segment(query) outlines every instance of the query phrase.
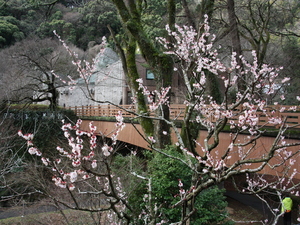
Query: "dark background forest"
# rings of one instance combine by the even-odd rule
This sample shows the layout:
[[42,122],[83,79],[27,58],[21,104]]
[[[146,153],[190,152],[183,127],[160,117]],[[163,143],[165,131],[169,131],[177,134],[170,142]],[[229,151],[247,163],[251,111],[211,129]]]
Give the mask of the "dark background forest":
[[[67,55],[62,49],[53,32],[55,30],[68,45],[78,52],[81,58],[91,60],[97,52],[96,46],[101,44],[103,36],[107,38],[112,49],[117,50],[116,42],[125,49],[128,41],[128,32],[125,27],[125,23],[118,15],[117,4],[110,0],[54,1],[37,1],[8,0],[0,2],[0,38],[1,56],[0,60],[1,72],[2,98],[16,101],[33,100],[31,96],[37,85],[38,79],[29,78],[28,73],[32,73],[33,67],[39,68],[39,72],[47,73],[47,70],[54,70],[64,76],[76,76]],[[260,64],[269,63],[275,66],[283,66],[282,76],[291,77],[290,86],[279,91],[286,94],[285,104],[294,104],[293,96],[299,95],[299,60],[300,56],[299,37],[299,1],[256,1],[252,0],[236,1],[216,1],[176,0],[173,19],[176,24],[192,26],[197,28],[203,19],[204,14],[208,14],[212,32],[217,35],[215,45],[222,45],[224,56],[229,52],[234,51],[246,54],[256,49]],[[168,22],[167,2],[154,0],[138,1],[139,8],[139,22],[148,38],[153,39],[165,36],[165,26]],[[52,62],[43,62],[37,59],[40,55],[46,56],[52,53]],[[234,23],[230,20],[230,14],[235,18]],[[24,81],[27,85],[25,88]]]

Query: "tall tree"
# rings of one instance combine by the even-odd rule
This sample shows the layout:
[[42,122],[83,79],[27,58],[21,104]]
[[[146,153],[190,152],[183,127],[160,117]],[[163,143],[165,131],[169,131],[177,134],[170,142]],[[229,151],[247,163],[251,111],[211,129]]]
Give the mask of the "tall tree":
[[[112,0],[112,1],[117,8],[122,21],[123,26],[131,37],[129,38],[134,38],[134,40],[138,45],[141,51],[143,56],[149,65],[151,69],[155,74],[156,86],[157,90],[161,90],[162,88],[166,88],[170,86],[172,81],[173,67],[173,62],[171,58],[167,55],[163,53],[160,49],[155,46],[154,42],[155,40],[149,38],[149,37],[145,31],[144,26],[142,22],[142,8],[143,6],[142,1],[136,1],[132,0],[128,1]],[[169,125],[163,119],[169,119],[169,112],[166,105],[162,105],[157,111],[158,119],[153,126],[155,127],[155,131],[164,130],[169,134]],[[175,9],[175,1],[172,0],[168,0],[167,3],[168,19],[168,23],[170,27],[174,27],[175,17],[176,16]],[[170,135],[165,136],[159,135],[156,138],[157,142],[156,144],[161,147],[165,145],[170,144]],[[136,80],[133,80],[129,83],[136,83]],[[157,134],[159,132],[155,132],[150,136]],[[134,58],[136,56],[129,56]],[[132,54],[136,54],[133,51]],[[162,117],[161,119],[158,117]]]
[[[229,25],[229,35],[231,36],[232,44],[232,51],[236,53],[236,60],[239,66],[239,70],[242,70],[242,61],[240,57],[238,56],[242,55],[242,49],[239,31],[236,13],[235,12],[235,1],[233,0],[227,0],[227,6]],[[238,90],[241,90],[245,88],[245,82],[246,82],[245,78],[241,78],[241,79],[238,83]]]
[[[109,35],[109,31],[106,25],[109,25],[116,33],[120,33],[121,25],[119,20],[117,17],[117,11],[113,4],[109,0],[101,1],[90,1],[83,6],[84,7],[79,7],[77,11],[83,16],[78,22],[76,28],[77,39],[75,44],[83,49],[86,49],[89,42],[94,41],[99,45],[103,36],[108,37]],[[64,35],[61,37],[65,39]]]
[[18,41],[22,40],[23,37],[24,39],[24,34],[20,31],[19,26],[18,28],[20,22],[13,17],[11,16],[1,16],[0,19],[0,48],[10,45]]
[[[297,36],[297,31],[292,32],[291,29],[298,19],[295,13],[299,8],[297,1],[248,1],[250,0],[242,1],[227,0],[227,9],[228,17],[226,25],[229,36],[231,39],[231,47],[232,51],[237,52],[237,55],[240,55],[242,51],[247,52],[254,50],[257,52],[258,61],[259,65],[272,61],[272,63],[279,65],[285,65],[284,60],[286,59],[280,58],[283,53],[282,48],[284,44],[280,40],[288,39]],[[248,77],[243,77],[239,85],[239,89],[244,88],[244,83],[247,82]],[[277,91],[285,92],[285,90],[280,88],[280,84],[278,84]],[[270,96],[269,102],[276,101],[281,101],[278,99],[274,99]],[[282,74],[290,73],[286,67],[282,72]],[[237,58],[237,63],[241,66],[241,59]],[[291,76],[291,83],[293,83],[293,76]],[[244,69],[240,66],[239,71]],[[263,96],[262,93],[259,94]]]
[[[166,88],[171,85],[173,75],[174,62],[171,57],[163,52],[161,48],[157,46],[155,38],[150,35],[153,35],[149,28],[149,24],[146,19],[149,14],[149,9],[153,11],[158,3],[157,1],[136,1],[132,0],[128,1],[113,0],[112,2],[116,7],[122,22],[123,27],[131,37],[127,39],[134,39],[147,63],[155,75],[156,85],[157,90],[161,90],[162,88]],[[192,26],[196,26],[196,22],[199,18],[203,18],[204,14],[212,15],[214,7],[214,1],[209,0],[203,1],[199,7],[201,8],[201,15],[197,15],[197,17],[193,17],[192,12],[188,6],[187,1],[182,1],[178,4],[173,0],[166,1],[159,2],[160,5],[164,4],[167,10],[164,14],[160,12],[169,28],[173,30],[175,25],[178,12],[176,8],[179,4],[179,10],[183,9],[185,19],[179,22],[184,24],[187,20]],[[154,124],[154,131],[165,130],[168,134],[169,126],[162,120],[169,118],[169,113],[166,107],[163,104],[157,111],[157,116],[162,117],[162,119],[158,119]],[[212,74],[211,76],[207,70],[207,75],[211,80],[210,85],[211,83],[210,93],[214,96],[218,96],[218,91],[217,82]],[[166,136],[156,137],[158,147],[159,146],[163,146],[170,143],[170,137]],[[169,42],[175,41],[170,36]],[[135,80],[130,80],[132,84],[136,82]],[[160,32],[161,35],[166,35],[162,32]],[[154,30],[158,29],[152,26]],[[154,132],[156,135],[158,132]]]

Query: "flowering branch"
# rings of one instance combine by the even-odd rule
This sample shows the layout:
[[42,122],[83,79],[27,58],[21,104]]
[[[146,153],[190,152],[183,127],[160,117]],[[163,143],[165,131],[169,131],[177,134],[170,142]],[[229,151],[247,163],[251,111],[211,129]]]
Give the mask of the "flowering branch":
[[[52,170],[54,174],[52,180],[57,187],[67,190],[72,199],[75,206],[61,199],[57,199],[56,201],[72,209],[83,210],[92,212],[101,211],[110,211],[120,219],[125,218],[127,221],[131,219],[125,210],[132,210],[127,202],[127,195],[123,188],[119,177],[112,173],[109,157],[111,157],[113,152],[113,148],[116,144],[118,135],[125,125],[123,121],[122,113],[116,114],[116,129],[111,137],[113,141],[111,145],[104,143],[100,150],[97,141],[97,127],[93,125],[93,121],[89,125],[89,131],[80,130],[81,120],[78,120],[75,125],[63,122],[62,130],[70,148],[56,147],[60,157],[54,159],[50,159],[42,154],[42,152],[33,144],[34,134],[23,134],[21,130],[17,133],[27,141],[28,151],[31,155],[37,155],[43,164]],[[89,195],[97,195],[105,203],[98,205],[91,206],[92,208],[85,206],[80,200],[79,196],[84,194]]]

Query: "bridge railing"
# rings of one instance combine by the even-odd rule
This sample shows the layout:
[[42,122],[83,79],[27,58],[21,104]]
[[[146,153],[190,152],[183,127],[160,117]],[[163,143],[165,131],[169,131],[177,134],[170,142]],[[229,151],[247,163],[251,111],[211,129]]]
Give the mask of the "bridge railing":
[[[270,105],[264,109],[266,109],[266,113],[259,111],[257,112],[258,120],[259,120],[258,125],[264,125],[268,120],[265,114],[276,116],[283,118],[287,118],[286,123],[291,126],[295,125],[300,124],[300,106],[292,106],[288,105],[284,106],[276,105]],[[123,117],[127,117],[131,118],[135,117],[135,115],[126,111],[127,110],[122,110],[119,107],[111,105],[98,105],[94,106],[90,105],[91,106],[82,106],[68,107],[68,109],[73,110],[78,117],[113,117],[118,114],[120,110],[122,111]],[[183,120],[185,113],[185,104],[171,104],[170,107],[170,118],[174,120]],[[134,106],[130,105],[119,105],[123,108],[131,111],[135,111]],[[236,109],[237,113],[242,110],[242,107]],[[234,120],[238,120],[237,116],[236,118],[231,118]],[[283,107],[286,109],[282,110],[282,108]]]
[[[118,114],[119,111],[123,111],[122,112],[123,117],[127,117],[131,118],[135,117],[135,115],[126,111],[127,110],[121,110],[121,108],[122,108],[127,109],[134,112],[135,111],[135,107],[131,105],[120,105],[120,108],[116,106],[110,105],[98,105],[94,106],[90,105],[91,106],[82,106],[68,107],[68,109],[73,110],[78,117],[113,117]],[[181,104],[175,104],[170,106],[170,113],[171,119],[182,120],[183,120],[185,112],[185,105]]]

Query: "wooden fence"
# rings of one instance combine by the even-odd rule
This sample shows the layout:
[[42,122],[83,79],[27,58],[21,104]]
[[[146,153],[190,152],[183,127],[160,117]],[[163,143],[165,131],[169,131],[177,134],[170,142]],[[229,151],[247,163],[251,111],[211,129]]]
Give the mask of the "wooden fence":
[[[70,107],[67,109],[73,110],[79,118],[86,117],[113,117],[118,114],[119,111],[123,111],[122,112],[123,117],[127,117],[132,118],[136,116],[131,112],[135,112],[135,108],[131,105],[120,105],[120,108],[116,106],[110,105],[98,105],[96,106],[80,106]],[[264,125],[268,120],[265,114],[270,115],[277,117],[281,117],[282,119],[287,118],[286,123],[291,126],[297,125],[299,124],[298,128],[300,128],[300,106],[290,106],[286,105],[284,110],[279,110],[283,106],[275,105],[270,105],[264,109],[266,109],[266,113],[260,112],[262,111],[257,111],[258,119],[259,120],[258,125]],[[185,113],[185,105],[181,104],[174,104],[170,106],[170,118],[173,120],[183,120]],[[236,113],[240,112],[243,109],[241,108],[236,109]],[[238,118],[236,116],[233,120]],[[125,109],[127,110],[122,110],[122,108]]]

